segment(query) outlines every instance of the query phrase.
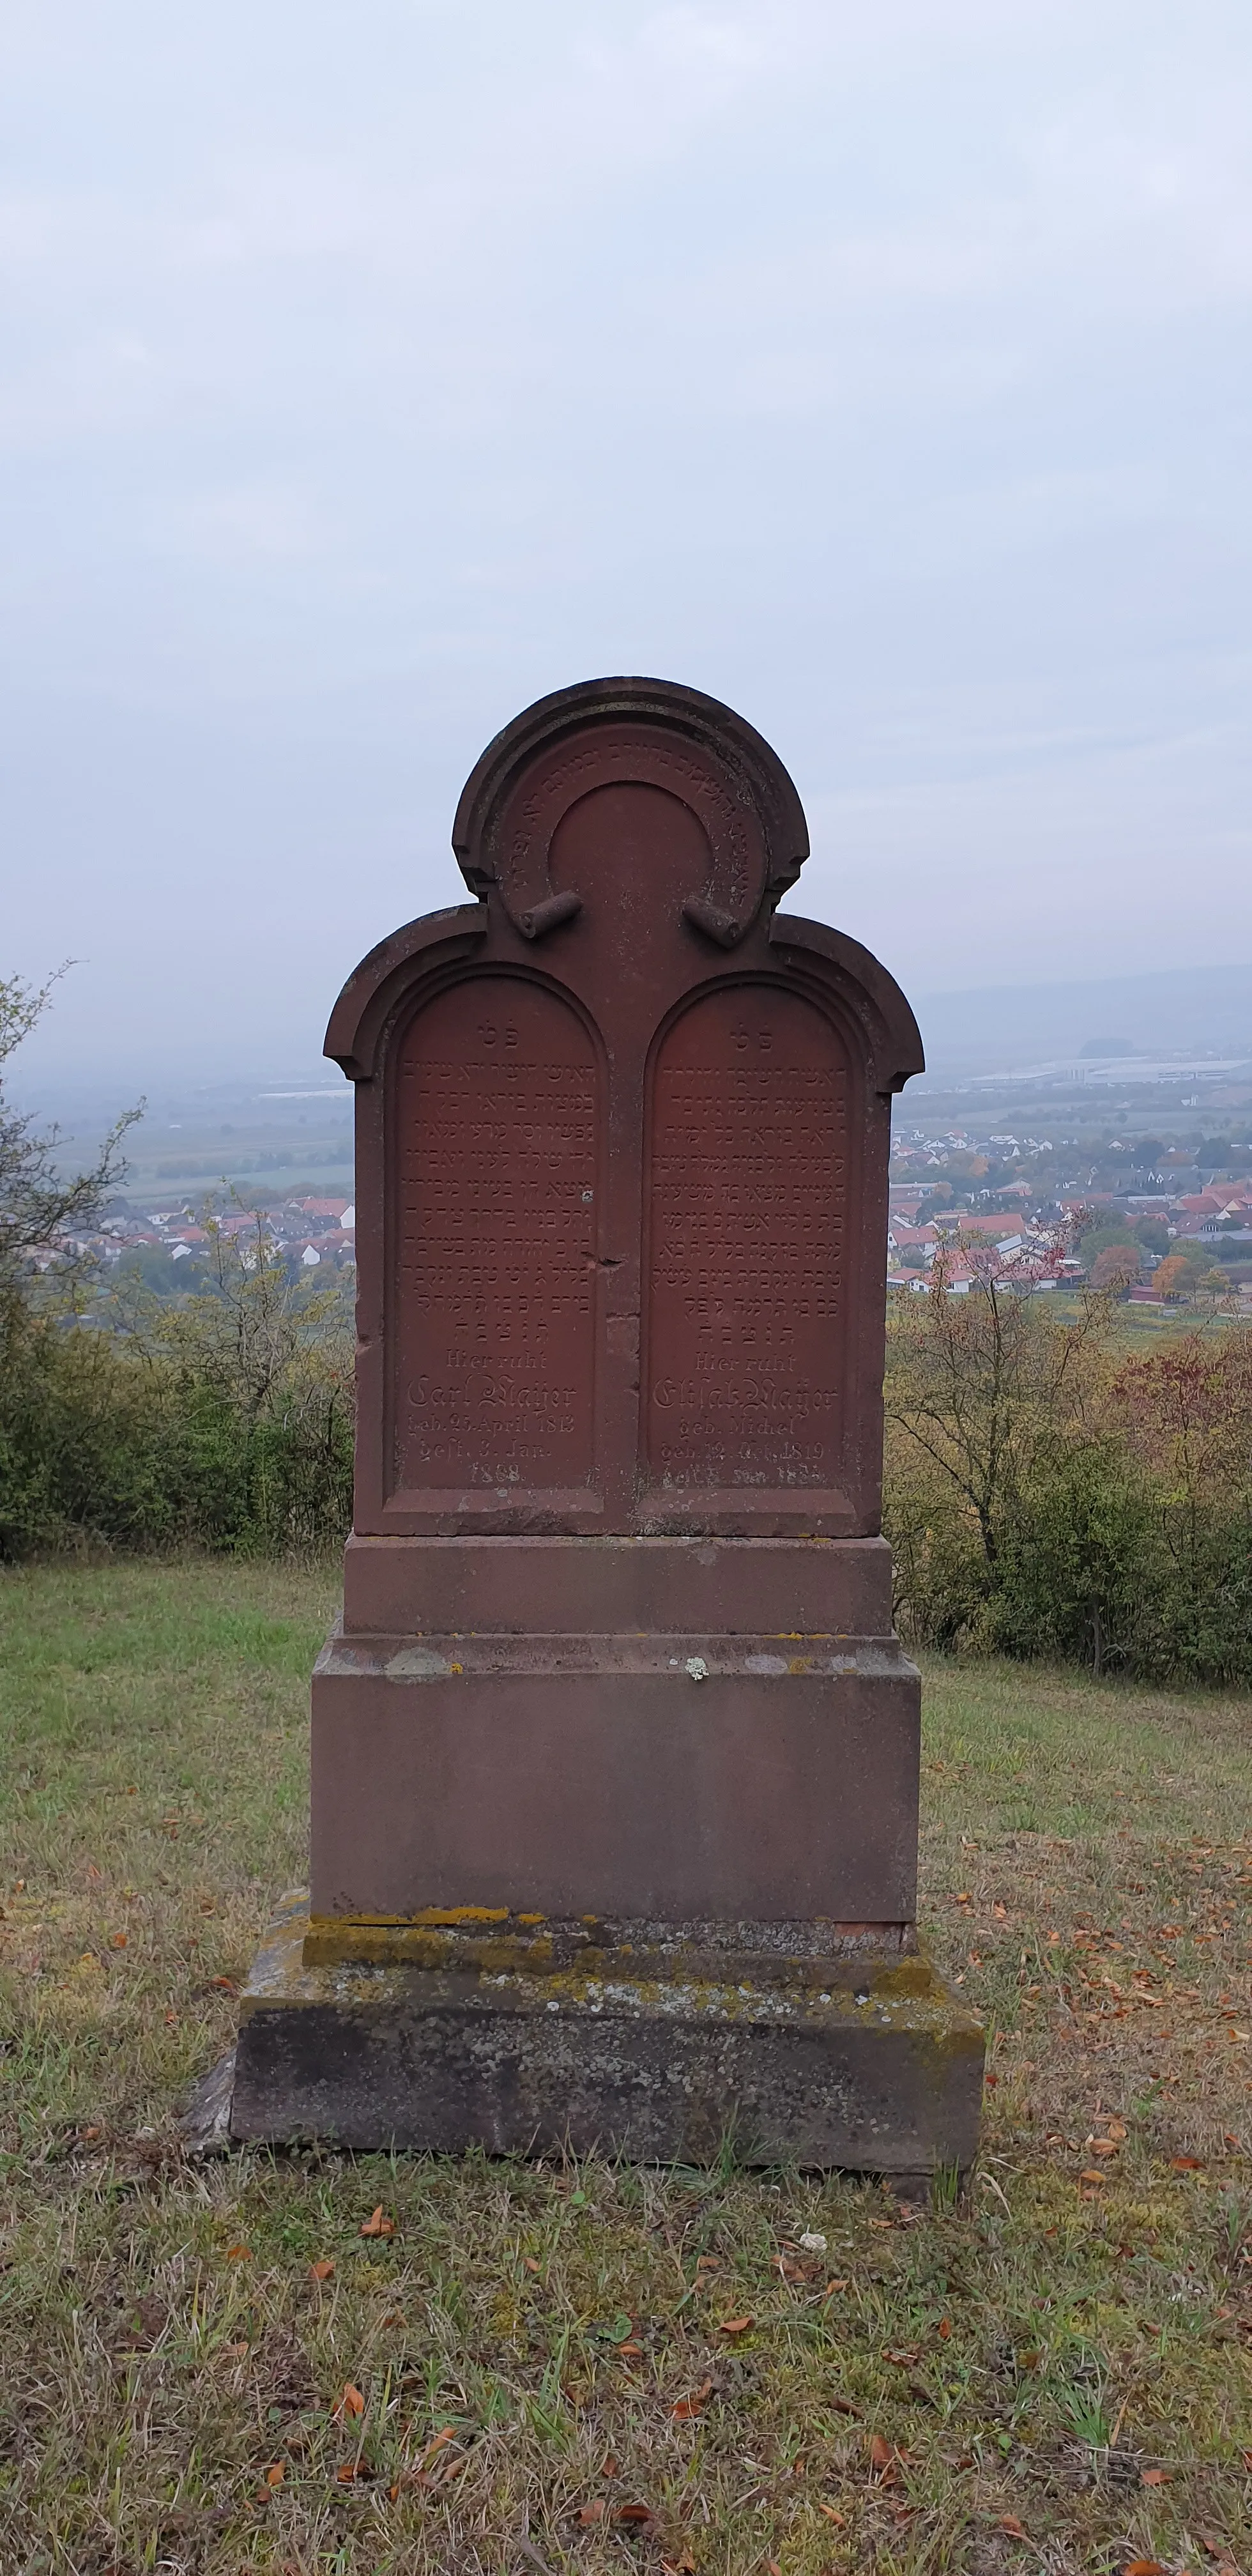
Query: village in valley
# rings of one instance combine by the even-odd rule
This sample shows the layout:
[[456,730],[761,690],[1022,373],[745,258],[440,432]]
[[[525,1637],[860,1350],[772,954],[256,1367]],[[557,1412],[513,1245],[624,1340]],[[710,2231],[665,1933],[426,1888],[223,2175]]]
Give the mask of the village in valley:
[[[312,1196],[254,1208],[238,1204],[231,1193],[224,1192],[221,1210],[212,1204],[140,1208],[119,1197],[93,1230],[65,1233],[57,1250],[99,1264],[105,1276],[128,1256],[133,1267],[142,1267],[147,1283],[185,1293],[199,1283],[212,1225],[220,1235],[238,1239],[246,1267],[250,1248],[260,1233],[271,1251],[294,1268],[309,1272],[325,1267],[332,1271],[355,1267],[355,1209],[349,1198]],[[40,1255],[43,1264],[57,1256]]]
[[1130,1303],[1160,1308],[1196,1302],[1236,1309],[1252,1307],[1252,1152],[1225,1141],[1220,1163],[1202,1149],[1152,1147],[1115,1136],[1082,1152],[1078,1140],[956,1128],[939,1136],[906,1129],[892,1151],[888,1244],[888,1289],[926,1289],[941,1253],[943,1282],[955,1294],[969,1291],[979,1247],[995,1252],[1002,1270],[1046,1264],[1035,1286],[1110,1285]]
[[890,1173],[887,1273],[889,1293],[925,1289],[938,1276],[953,1293],[964,1294],[989,1258],[996,1273],[1047,1290],[1093,1286],[1147,1311],[1235,1316],[1252,1310],[1252,1066],[1236,1057],[1150,1058],[1125,1043],[1095,1041],[1054,1065],[1028,1065],[954,1080],[945,1063],[897,1108]]
[[[897,1108],[891,1161],[886,1263],[889,1295],[927,1290],[938,1276],[955,1295],[969,1290],[981,1252],[1038,1289],[1105,1287],[1131,1307],[1232,1316],[1252,1311],[1252,1086],[1224,1065],[1202,1092],[1182,1095],[1164,1067],[1109,1100],[1105,1066],[1082,1066],[1083,1084],[1029,1084],[1028,1119],[1005,1085],[968,1084],[905,1098]],[[219,1133],[220,1178],[163,1180],[137,1127],[134,1171],[90,1228],[67,1232],[41,1265],[68,1255],[96,1270],[102,1289],[130,1270],[160,1293],[185,1294],[203,1284],[210,1225],[237,1242],[245,1263],[258,1234],[289,1269],[326,1284],[355,1270],[356,1210],[350,1194],[325,1183],[342,1154],[338,1137],[330,1136],[313,1185],[270,1191],[248,1172],[255,1154],[231,1151],[231,1132]]]

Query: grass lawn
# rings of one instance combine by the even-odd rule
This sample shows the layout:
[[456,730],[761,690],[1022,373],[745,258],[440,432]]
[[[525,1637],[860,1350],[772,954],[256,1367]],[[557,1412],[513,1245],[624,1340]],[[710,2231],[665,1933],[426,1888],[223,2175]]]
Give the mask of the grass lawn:
[[[0,1679],[5,1773],[0,1844],[0,2576],[139,2576],[145,2569],[239,2576],[538,2576],[639,2568],[701,2576],[818,2576],[819,2570],[1115,2571],[1154,2558],[1171,2569],[1242,2568],[1252,2510],[1252,2056],[1246,1900],[1252,1861],[1252,1702],[1151,1693],[1008,1665],[931,1667],[926,1694],[924,1912],[937,1952],[994,2024],[983,2159],[964,2206],[901,2212],[880,2188],[834,2178],[249,2152],[189,2165],[173,2128],[179,2097],[232,2037],[233,1994],[275,1896],[304,1874],[306,1678],[335,1595],[331,1573],[186,1564],[40,1569],[0,1576]],[[392,2233],[362,2233],[378,2203]]]

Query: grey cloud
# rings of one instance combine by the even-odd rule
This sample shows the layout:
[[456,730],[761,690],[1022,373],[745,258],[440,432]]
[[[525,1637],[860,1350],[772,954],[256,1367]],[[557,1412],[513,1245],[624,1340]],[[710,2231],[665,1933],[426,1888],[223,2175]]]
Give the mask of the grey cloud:
[[528,697],[594,670],[657,669],[728,696],[777,740],[811,809],[817,855],[794,899],[871,938],[907,981],[964,986],[1252,954],[1247,833],[1247,310],[1252,279],[1252,34],[1241,2],[1002,0],[779,0],[605,10],[598,0],[367,0],[181,12],[158,0],[10,0],[0,51],[13,147],[0,220],[4,328],[6,843],[17,852],[5,960],[34,972],[71,945],[88,961],[63,992],[48,1046],[86,1057],[149,1048],[208,1060],[231,1043],[308,1056],[345,966],[396,920],[457,890],[446,839],[458,785],[486,737]]

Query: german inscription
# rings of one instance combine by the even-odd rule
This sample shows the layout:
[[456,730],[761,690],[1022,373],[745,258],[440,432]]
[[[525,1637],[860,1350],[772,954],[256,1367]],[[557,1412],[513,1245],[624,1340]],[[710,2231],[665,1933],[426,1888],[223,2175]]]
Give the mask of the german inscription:
[[652,1482],[706,1490],[831,1487],[838,1480],[843,1422],[843,1299],[847,1182],[847,1063],[838,1036],[824,1015],[799,996],[762,984],[724,989],[693,1005],[670,1030],[656,1065],[651,1114],[646,1440]]
[[396,1099],[397,1226],[393,1404],[396,1485],[403,1491],[489,1489],[495,1494],[585,1484],[592,1470],[594,1409],[597,1075],[592,1045],[576,1014],[541,986],[519,977],[469,979],[446,990],[418,1014],[400,1045]]

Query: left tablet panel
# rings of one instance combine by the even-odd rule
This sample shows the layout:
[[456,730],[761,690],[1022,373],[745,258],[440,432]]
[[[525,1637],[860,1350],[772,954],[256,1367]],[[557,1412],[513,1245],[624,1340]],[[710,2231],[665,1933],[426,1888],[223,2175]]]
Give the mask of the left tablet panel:
[[396,1037],[391,1129],[387,1141],[387,1504],[422,1520],[499,1523],[500,1511],[529,1513],[594,1483],[596,1458],[597,1252],[601,1174],[601,1083],[596,1040],[580,1012],[543,981],[499,972],[460,977],[421,1005]]

